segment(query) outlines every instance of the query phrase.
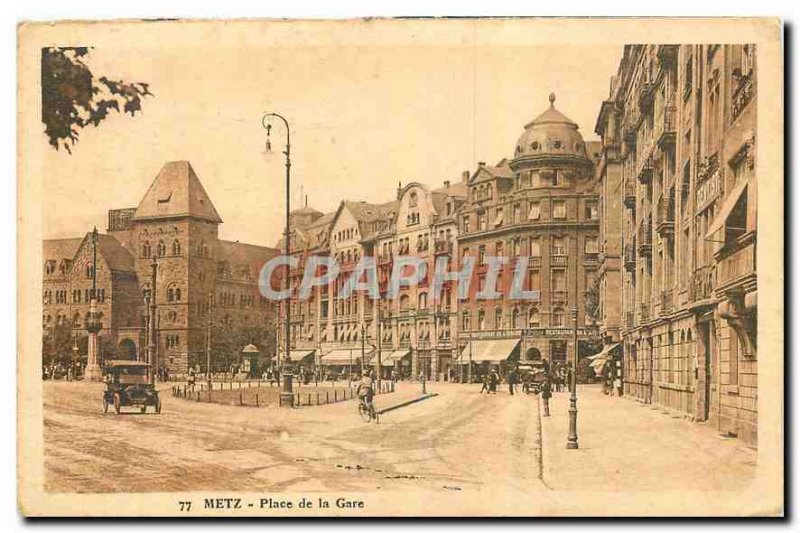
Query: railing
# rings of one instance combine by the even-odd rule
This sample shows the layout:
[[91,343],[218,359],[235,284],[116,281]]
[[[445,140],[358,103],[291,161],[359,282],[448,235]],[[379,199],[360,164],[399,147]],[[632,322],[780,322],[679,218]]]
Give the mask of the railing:
[[747,275],[755,275],[756,271],[756,263],[755,242],[749,244],[730,253],[723,253],[718,256],[717,271],[717,286],[720,287],[730,284]]
[[650,320],[650,303],[641,303],[639,311],[640,318],[640,322],[645,322]]
[[674,230],[675,206],[674,197],[670,194],[659,198],[656,211],[656,218],[657,222],[656,229],[659,233],[661,235],[671,234]]
[[640,255],[645,256],[649,255],[652,250],[652,234],[651,236],[652,228],[651,223],[648,222],[641,225],[638,231],[637,241],[638,243],[638,248]]
[[658,137],[657,141],[659,148],[663,149],[667,146],[674,146],[676,139],[676,130],[677,132],[676,122],[677,112],[675,106],[665,106],[662,111],[657,117],[656,130]]
[[636,252],[635,245],[631,243],[627,243],[624,247],[623,253],[624,257],[625,268],[630,271],[634,271],[636,264]]
[[568,294],[567,290],[552,290],[551,293],[551,298],[552,302],[557,303],[563,303],[567,302]]
[[654,164],[652,156],[646,156],[642,161],[639,168],[637,175],[638,180],[642,183],[648,183],[651,181],[654,169]]
[[738,78],[733,94],[732,103],[732,113],[734,121],[740,115],[752,98],[753,90],[753,80],[752,69],[750,72]]
[[626,327],[629,328],[633,328],[634,326],[634,313],[631,311],[627,311],[625,315],[625,319]]
[[567,256],[565,255],[551,255],[551,266],[566,266],[567,264]]
[[661,310],[660,308],[661,315],[665,315],[669,314],[673,311],[674,307],[673,298],[673,291],[670,289],[661,291]]
[[624,194],[625,192],[624,200],[625,206],[630,209],[634,209],[636,204],[636,186],[634,182],[626,178],[624,188]]
[[434,249],[436,254],[447,254],[452,253],[453,249],[453,242],[446,240],[438,240],[438,239],[434,241]]
[[706,265],[696,270],[692,274],[689,280],[688,295],[689,301],[697,301],[711,298],[716,284],[716,272],[713,265]]

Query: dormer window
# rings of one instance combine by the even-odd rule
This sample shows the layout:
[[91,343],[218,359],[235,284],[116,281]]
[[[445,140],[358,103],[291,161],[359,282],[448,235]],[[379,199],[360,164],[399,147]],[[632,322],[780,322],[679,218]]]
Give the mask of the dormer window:
[[416,192],[411,192],[409,196],[409,207],[417,207],[418,203],[418,199],[417,194]]
[[540,149],[540,143],[537,141],[533,141],[530,146],[532,150],[537,151]]
[[45,262],[45,271],[47,275],[51,275],[54,273],[55,269],[56,266],[55,261],[49,260]]

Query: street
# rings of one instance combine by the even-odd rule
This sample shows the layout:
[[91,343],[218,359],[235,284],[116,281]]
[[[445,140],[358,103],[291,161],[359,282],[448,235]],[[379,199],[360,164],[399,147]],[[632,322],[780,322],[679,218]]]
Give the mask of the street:
[[[541,490],[538,398],[520,394],[510,397],[504,390],[492,396],[478,394],[479,385],[469,387],[446,383],[428,383],[428,390],[439,395],[383,414],[378,425],[365,423],[358,417],[355,401],[290,410],[241,407],[202,403],[173,398],[164,390],[162,415],[128,409],[120,415],[101,413],[101,384],[44,382],[44,418],[46,489],[55,492],[130,492],[215,490],[258,491],[361,491],[379,489],[418,489],[459,491],[473,489],[518,488],[526,492]],[[375,397],[379,410],[419,396],[419,383],[399,383],[395,393]]]

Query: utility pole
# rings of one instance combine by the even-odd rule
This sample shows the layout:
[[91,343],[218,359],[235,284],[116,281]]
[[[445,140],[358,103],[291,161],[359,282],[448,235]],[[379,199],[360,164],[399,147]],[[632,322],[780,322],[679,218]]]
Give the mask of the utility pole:
[[568,449],[579,449],[577,430],[577,404],[576,381],[578,358],[578,267],[578,223],[576,219],[575,232],[575,254],[573,255],[574,273],[574,284],[573,305],[571,310],[573,325],[573,361],[570,378],[569,423],[569,429],[566,447]]

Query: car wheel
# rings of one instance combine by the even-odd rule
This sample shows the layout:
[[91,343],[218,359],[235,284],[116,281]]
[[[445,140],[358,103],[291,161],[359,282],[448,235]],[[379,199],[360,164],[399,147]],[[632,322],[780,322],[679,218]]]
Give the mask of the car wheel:
[[121,405],[121,398],[119,393],[115,393],[113,399],[115,413],[118,414],[120,413]]
[[155,404],[155,412],[160,415],[162,406],[161,405],[160,397],[156,397]]
[[107,399],[104,395],[103,400],[103,412],[106,413],[108,412],[108,408],[109,404]]

